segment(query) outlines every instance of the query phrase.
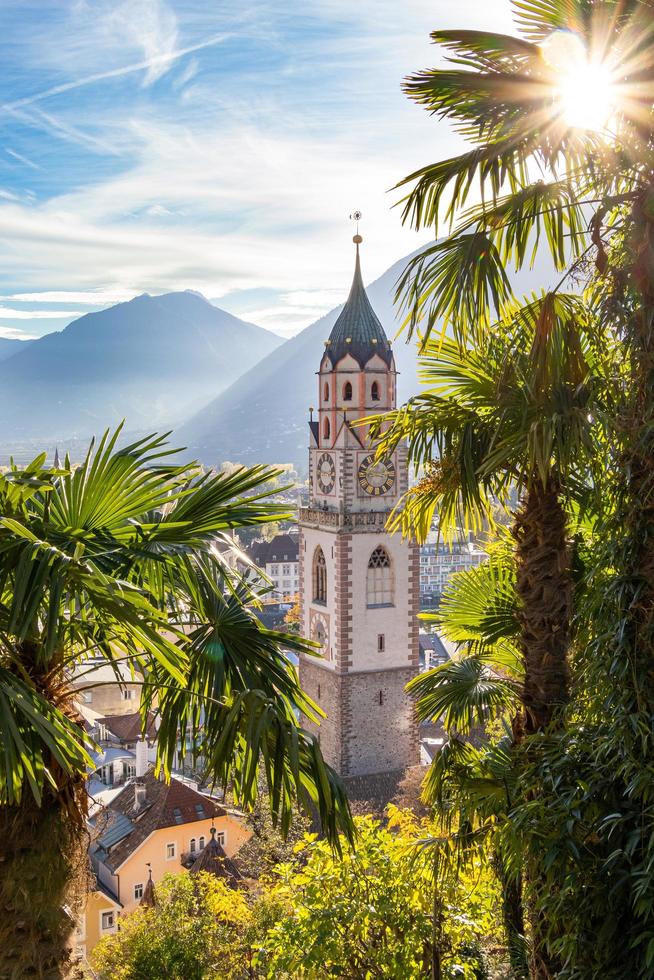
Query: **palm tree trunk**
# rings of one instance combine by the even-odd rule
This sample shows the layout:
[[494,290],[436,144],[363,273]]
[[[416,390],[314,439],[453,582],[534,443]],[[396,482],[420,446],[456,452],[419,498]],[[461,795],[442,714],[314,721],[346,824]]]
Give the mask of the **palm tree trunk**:
[[[516,741],[547,729],[560,722],[560,714],[569,697],[568,655],[571,633],[572,592],[571,551],[568,540],[566,516],[560,500],[558,483],[551,473],[545,482],[535,475],[530,481],[513,529],[516,546],[521,651],[524,665],[523,716],[519,725],[515,727]],[[531,933],[531,954],[529,958],[529,972],[532,980],[551,980],[560,973],[560,964],[548,951],[547,924],[540,909],[535,907],[535,900],[543,883],[538,859],[532,855],[525,858],[525,874],[530,891],[529,914]]]
[[526,950],[525,929],[521,876],[516,877],[508,873],[501,855],[496,853],[493,860],[493,866],[501,888],[502,904],[502,919],[505,932],[512,975],[517,980],[524,980],[528,975],[528,967]]
[[524,731],[526,735],[545,730],[552,722],[568,699],[569,673],[567,659],[570,642],[572,599],[571,554],[567,535],[566,516],[560,501],[556,479],[550,475],[544,484],[538,477],[531,479],[522,507],[517,515],[513,531],[516,542],[517,560],[517,589],[519,601],[520,640],[525,672],[522,700],[524,707]]
[[[79,887],[86,874],[88,841],[83,822],[85,791],[83,782],[62,779],[58,790],[46,790],[40,808],[26,786],[20,805],[0,807],[0,980],[24,980],[30,978],[52,980],[70,976],[74,925],[73,921],[83,889]],[[53,766],[53,775],[57,778],[57,771]]]

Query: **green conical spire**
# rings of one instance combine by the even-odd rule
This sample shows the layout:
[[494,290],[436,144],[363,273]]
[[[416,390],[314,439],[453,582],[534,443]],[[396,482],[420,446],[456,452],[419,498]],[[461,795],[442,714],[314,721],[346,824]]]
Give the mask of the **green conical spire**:
[[391,347],[383,328],[369,301],[362,281],[359,248],[362,237],[356,234],[353,240],[356,246],[356,258],[354,275],[349,295],[344,307],[335,323],[325,347],[333,366],[346,354],[350,354],[362,368],[376,352],[390,366],[392,359]]

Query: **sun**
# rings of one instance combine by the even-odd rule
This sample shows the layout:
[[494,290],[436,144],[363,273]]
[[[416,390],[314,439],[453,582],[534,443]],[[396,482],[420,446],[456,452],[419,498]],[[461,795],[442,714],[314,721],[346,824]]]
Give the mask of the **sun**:
[[562,117],[565,124],[570,127],[600,131],[606,128],[614,109],[614,93],[610,75],[605,65],[587,62],[570,70],[557,87],[557,98],[560,104]]
[[554,99],[558,115],[567,127],[598,131],[604,131],[615,111],[617,94],[611,67],[607,62],[593,59],[588,54],[581,39],[569,31],[555,31],[545,43],[544,52],[546,59],[554,73]]

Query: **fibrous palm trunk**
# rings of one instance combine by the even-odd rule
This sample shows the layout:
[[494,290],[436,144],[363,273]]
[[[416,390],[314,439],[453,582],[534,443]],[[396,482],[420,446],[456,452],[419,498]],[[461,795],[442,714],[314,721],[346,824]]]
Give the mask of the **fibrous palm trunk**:
[[568,666],[572,603],[571,553],[567,533],[566,515],[560,500],[557,482],[552,475],[544,482],[536,477],[531,481],[514,526],[517,556],[517,590],[519,602],[520,643],[524,667],[524,684],[522,696],[525,735],[548,729],[568,700],[569,673]]
[[509,959],[514,980],[524,980],[528,975],[528,968],[525,935],[525,928],[521,876],[516,876],[508,872],[501,855],[496,853],[493,862],[494,869],[501,887],[502,899],[502,919],[508,947]]
[[[48,768],[52,782],[44,785],[40,805],[36,801],[28,784],[24,785],[20,801],[14,805],[0,805],[0,980],[23,980],[28,977],[53,980],[70,976],[75,919],[86,889],[88,861],[88,835],[85,822],[87,797],[83,773],[73,776],[63,771],[56,760],[51,758]],[[54,672],[44,676],[34,667],[34,651],[26,646],[22,651],[33,682],[40,692],[72,718],[80,720],[69,693],[62,685],[53,683]]]
[[60,792],[46,791],[41,806],[37,806],[28,789],[18,806],[0,806],[0,980],[22,980],[30,977],[49,979],[68,977],[71,966],[71,951],[76,907],[74,887],[86,870],[88,840],[82,826],[71,810],[71,804],[80,814],[83,803],[84,786],[71,783],[62,787]]
[[[523,714],[520,724],[516,726],[517,740],[560,724],[561,710],[569,699],[569,678],[568,659],[571,631],[572,592],[571,552],[567,534],[567,523],[556,479],[551,473],[544,482],[537,474],[530,481],[513,529],[516,546],[520,631],[520,644],[524,669],[524,680],[522,696]],[[532,855],[526,859],[525,872],[530,894],[531,951],[529,969],[532,980],[550,980],[558,975],[561,966],[548,950],[546,923],[534,900],[542,889],[542,876],[538,858]]]

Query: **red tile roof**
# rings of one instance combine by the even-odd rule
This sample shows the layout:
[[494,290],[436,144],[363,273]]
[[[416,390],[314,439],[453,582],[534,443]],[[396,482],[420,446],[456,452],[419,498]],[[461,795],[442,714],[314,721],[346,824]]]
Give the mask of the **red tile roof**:
[[[102,724],[118,739],[122,742],[135,742],[142,735],[141,717],[139,711],[123,715],[112,715],[98,718],[97,723]],[[149,711],[146,728],[146,735],[150,738],[156,737],[156,731],[153,713]]]
[[[128,784],[110,803],[96,821],[98,836],[102,837],[109,829],[113,820],[120,816],[127,817],[134,825],[133,829],[114,846],[101,859],[110,870],[116,871],[139,845],[158,829],[195,822],[225,815],[227,811],[214,801],[198,792],[179,780],[172,778],[168,784],[155,778],[151,770],[142,779]],[[144,783],[146,795],[144,804],[138,808],[135,804],[135,783]]]

